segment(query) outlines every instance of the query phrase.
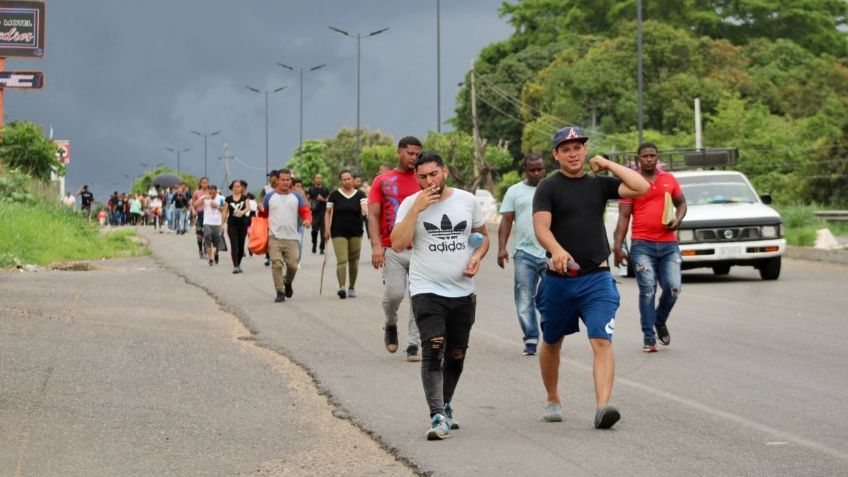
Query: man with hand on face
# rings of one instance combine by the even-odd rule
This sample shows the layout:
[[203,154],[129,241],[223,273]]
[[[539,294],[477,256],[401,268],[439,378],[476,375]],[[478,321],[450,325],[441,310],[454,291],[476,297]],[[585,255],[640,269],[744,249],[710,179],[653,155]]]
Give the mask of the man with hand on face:
[[501,269],[509,259],[507,244],[514,222],[515,224],[514,251],[514,296],[519,323],[523,333],[524,355],[536,355],[539,333],[535,299],[537,288],[547,266],[546,252],[537,241],[533,229],[532,202],[538,184],[545,174],[545,166],[543,158],[539,154],[531,153],[524,158],[524,170],[525,180],[510,187],[505,194],[500,210],[502,217],[498,232],[498,250],[497,261]]
[[[475,196],[466,191],[446,186],[448,171],[439,155],[434,153],[421,153],[415,161],[415,172],[422,190],[406,198],[398,208],[396,225],[391,233],[392,250],[398,254],[412,245],[409,273],[409,289],[413,313],[421,334],[422,358],[421,374],[425,395],[430,411],[431,425],[426,435],[428,440],[439,440],[448,437],[450,429],[459,429],[459,424],[454,415],[450,403],[462,371],[472,325],[475,321],[476,301],[474,278],[490,245],[481,207]],[[476,248],[472,248],[469,239],[472,233],[482,234],[482,243]]]
[[[614,245],[615,263],[617,267],[630,258],[634,269],[639,289],[639,307],[643,337],[643,352],[657,352],[656,339],[666,346],[670,344],[670,336],[666,323],[681,290],[682,277],[681,270],[682,259],[675,233],[687,212],[686,201],[679,184],[672,174],[663,171],[657,167],[658,154],[656,145],[644,142],[637,150],[639,173],[651,184],[650,191],[642,197],[619,200],[619,218],[614,235]],[[676,209],[675,216],[667,224],[663,223],[667,194]],[[633,219],[630,253],[629,258],[622,247],[632,215]],[[655,299],[657,283],[662,290],[658,305]]]
[[603,217],[608,199],[631,198],[642,195],[649,190],[649,183],[635,171],[599,156],[592,157],[588,163],[593,173],[608,171],[615,177],[588,175],[584,170],[588,137],[579,127],[565,127],[555,132],[552,142],[552,155],[561,166],[558,172],[540,181],[533,200],[533,222],[537,240],[547,250],[548,268],[537,293],[536,304],[540,312],[543,338],[539,356],[542,379],[548,395],[543,420],[557,423],[562,420],[561,402],[558,390],[558,377],[561,347],[565,336],[579,331],[579,319],[586,327],[594,356],[593,373],[596,397],[595,429],[611,428],[620,418],[619,410],[609,404],[614,376],[614,358],[611,343],[620,296],[606,260],[610,253]]

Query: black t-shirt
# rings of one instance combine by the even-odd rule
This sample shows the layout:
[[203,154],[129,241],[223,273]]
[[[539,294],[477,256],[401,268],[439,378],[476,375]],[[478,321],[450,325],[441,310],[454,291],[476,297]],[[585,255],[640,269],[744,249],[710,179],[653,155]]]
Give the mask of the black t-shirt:
[[312,208],[313,214],[318,213],[323,214],[326,209],[326,202],[321,201],[317,200],[318,195],[322,195],[326,200],[330,194],[329,189],[323,186],[319,187],[313,186],[308,189],[307,193],[310,199]]
[[585,272],[596,268],[609,257],[610,251],[604,221],[604,215],[608,199],[619,199],[618,188],[622,181],[614,177],[584,175],[579,178],[568,178],[560,171],[539,182],[533,200],[533,213],[543,211],[552,213],[551,230],[558,243],[570,254]]
[[362,191],[355,189],[351,197],[347,197],[339,190],[333,191],[329,196],[328,202],[333,204],[332,220],[330,233],[332,237],[357,237],[363,235],[363,227],[361,206],[361,202],[367,199],[365,195]]
[[110,200],[110,205],[112,206],[112,210],[115,212],[119,212],[123,211],[123,208],[124,204],[122,199],[118,197],[113,196]]
[[94,199],[94,197],[92,193],[88,191],[84,191],[80,193],[81,200],[81,204],[82,208],[90,208],[91,205]]
[[173,196],[173,204],[176,209],[182,209],[187,208],[189,199],[187,195],[181,192],[176,192]]
[[[240,198],[236,201],[232,195],[225,197],[225,202],[228,207],[228,211],[227,222],[228,226],[238,224],[243,225],[247,225],[250,223],[248,195],[242,194]],[[244,215],[240,217],[236,216],[236,211],[240,212],[244,212]]]

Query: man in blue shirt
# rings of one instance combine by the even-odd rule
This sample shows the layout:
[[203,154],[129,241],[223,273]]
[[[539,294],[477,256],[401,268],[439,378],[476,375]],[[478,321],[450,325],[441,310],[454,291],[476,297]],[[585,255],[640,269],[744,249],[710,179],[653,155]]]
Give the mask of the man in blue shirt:
[[544,274],[547,262],[545,251],[536,239],[533,227],[533,215],[532,204],[537,185],[545,174],[545,166],[543,158],[539,154],[531,153],[525,157],[523,165],[525,180],[510,187],[504,197],[500,210],[502,217],[498,232],[498,250],[497,261],[501,269],[509,259],[507,244],[514,222],[515,226],[515,235],[513,243],[514,275],[514,294],[519,323],[523,333],[524,355],[536,355],[539,331],[535,299],[537,287]]

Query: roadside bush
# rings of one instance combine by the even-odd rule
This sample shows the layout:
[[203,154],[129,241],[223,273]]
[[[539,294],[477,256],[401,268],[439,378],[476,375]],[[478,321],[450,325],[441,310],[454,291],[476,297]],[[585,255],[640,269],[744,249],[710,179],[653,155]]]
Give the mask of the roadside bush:
[[25,264],[46,265],[56,261],[83,260],[144,255],[149,252],[132,238],[137,233],[131,229],[123,229],[102,235],[99,227],[91,224],[79,214],[73,213],[57,205],[39,202],[13,202],[9,201],[0,207],[0,267],[12,267]]

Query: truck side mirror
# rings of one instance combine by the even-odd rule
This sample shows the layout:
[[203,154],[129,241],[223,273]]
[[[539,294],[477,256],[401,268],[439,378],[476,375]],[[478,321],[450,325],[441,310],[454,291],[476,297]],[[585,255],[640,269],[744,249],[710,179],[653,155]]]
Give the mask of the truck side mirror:
[[769,194],[761,194],[760,197],[763,203],[768,205],[772,203],[772,196]]

